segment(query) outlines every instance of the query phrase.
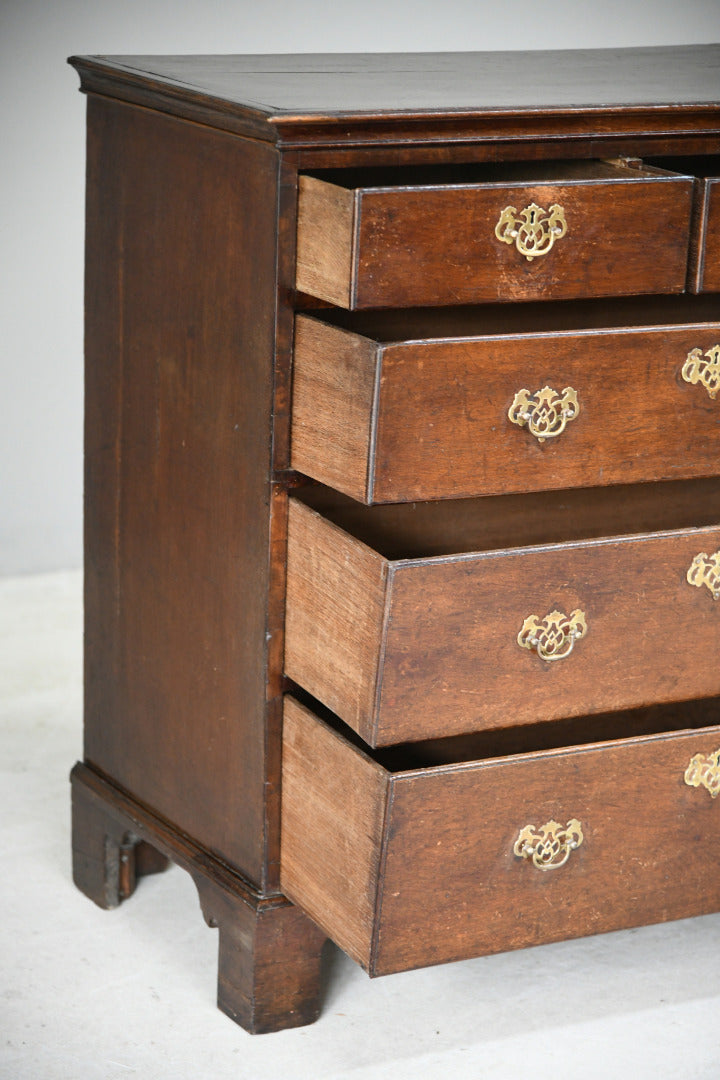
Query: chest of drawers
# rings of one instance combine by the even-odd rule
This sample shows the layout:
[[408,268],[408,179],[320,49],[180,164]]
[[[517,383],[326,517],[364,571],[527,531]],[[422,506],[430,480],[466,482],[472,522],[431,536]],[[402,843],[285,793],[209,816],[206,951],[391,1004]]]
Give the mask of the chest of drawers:
[[72,774],[74,875],[79,888],[104,908],[131,896],[138,878],[176,862],[194,876],[206,921],[219,929],[218,1005],[251,1032],[308,1024],[319,1013],[320,951],[329,936],[373,975],[720,909],[720,394],[720,47],[565,53],[270,57],[73,57],[87,96],[85,750]]

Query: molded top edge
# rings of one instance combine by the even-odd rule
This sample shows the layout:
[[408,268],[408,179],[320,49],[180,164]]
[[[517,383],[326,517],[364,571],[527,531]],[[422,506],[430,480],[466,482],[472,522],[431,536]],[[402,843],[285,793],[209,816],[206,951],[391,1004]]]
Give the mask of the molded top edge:
[[465,53],[294,54],[234,56],[88,56],[69,59],[81,75],[82,89],[158,106],[189,117],[198,114],[223,127],[222,116],[254,125],[256,136],[276,141],[286,131],[318,130],[318,126],[382,123],[384,128],[407,122],[454,122],[502,115],[575,114],[588,111],[614,114],[636,110],[706,111],[720,108],[720,44],[616,49]]

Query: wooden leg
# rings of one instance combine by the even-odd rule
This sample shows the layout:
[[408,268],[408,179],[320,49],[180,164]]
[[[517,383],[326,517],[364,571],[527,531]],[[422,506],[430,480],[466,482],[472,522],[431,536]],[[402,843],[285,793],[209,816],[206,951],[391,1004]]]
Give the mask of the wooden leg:
[[170,864],[168,858],[134,833],[124,821],[111,813],[106,802],[95,793],[72,779],[72,839],[73,879],[79,889],[103,909],[113,909],[134,892],[138,877],[163,871]]
[[260,1034],[308,1024],[317,1020],[321,1005],[321,956],[326,935],[297,908],[286,901],[261,901],[251,905],[208,879],[195,875],[204,916],[209,925],[219,929],[218,1007],[249,1032]]
[[114,908],[133,893],[137,877],[164,869],[170,859],[191,873],[197,887],[203,914],[208,924],[219,929],[218,1007],[252,1034],[311,1024],[318,1017],[321,1004],[321,954],[326,935],[297,908],[280,895],[262,896],[221,862],[187,838],[174,833],[170,827],[86,766],[78,764],[72,772],[73,824],[73,869],[75,884],[101,908]]

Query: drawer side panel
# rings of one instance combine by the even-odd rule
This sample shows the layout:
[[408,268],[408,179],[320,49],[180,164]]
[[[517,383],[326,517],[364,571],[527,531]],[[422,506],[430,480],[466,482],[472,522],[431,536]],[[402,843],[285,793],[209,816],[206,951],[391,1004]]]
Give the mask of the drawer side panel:
[[285,665],[286,674],[364,734],[368,732],[375,696],[380,641],[384,616],[387,563],[380,556],[292,498],[289,507]]
[[296,320],[293,371],[293,389],[291,455],[291,467],[362,501],[368,498],[368,464],[371,453],[371,440],[376,379],[377,350],[375,345],[365,338],[299,315]]
[[363,755],[352,752],[345,742],[294,700],[286,698],[284,716],[281,861],[281,885],[286,896],[302,907],[350,956],[367,969],[373,931],[381,844],[387,794],[386,773]]
[[298,290],[346,308],[352,307],[351,281],[353,270],[355,223],[355,198],[353,192],[308,176],[301,176],[299,182],[297,237],[297,259],[296,286]]

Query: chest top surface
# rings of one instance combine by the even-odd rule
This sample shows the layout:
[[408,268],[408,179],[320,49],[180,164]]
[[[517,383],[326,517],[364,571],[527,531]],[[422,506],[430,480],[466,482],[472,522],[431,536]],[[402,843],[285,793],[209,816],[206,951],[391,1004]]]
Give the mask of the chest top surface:
[[457,134],[460,121],[465,137],[472,137],[472,122],[549,113],[577,124],[578,117],[588,115],[588,126],[610,131],[627,123],[628,114],[642,116],[646,127],[657,130],[690,122],[720,126],[720,44],[620,49],[515,52],[169,56],[83,56],[69,60],[80,72],[83,90],[104,93],[141,104],[152,104],[170,112],[278,142],[318,142],[332,131],[342,142],[373,127],[387,138],[412,119],[415,139]]

